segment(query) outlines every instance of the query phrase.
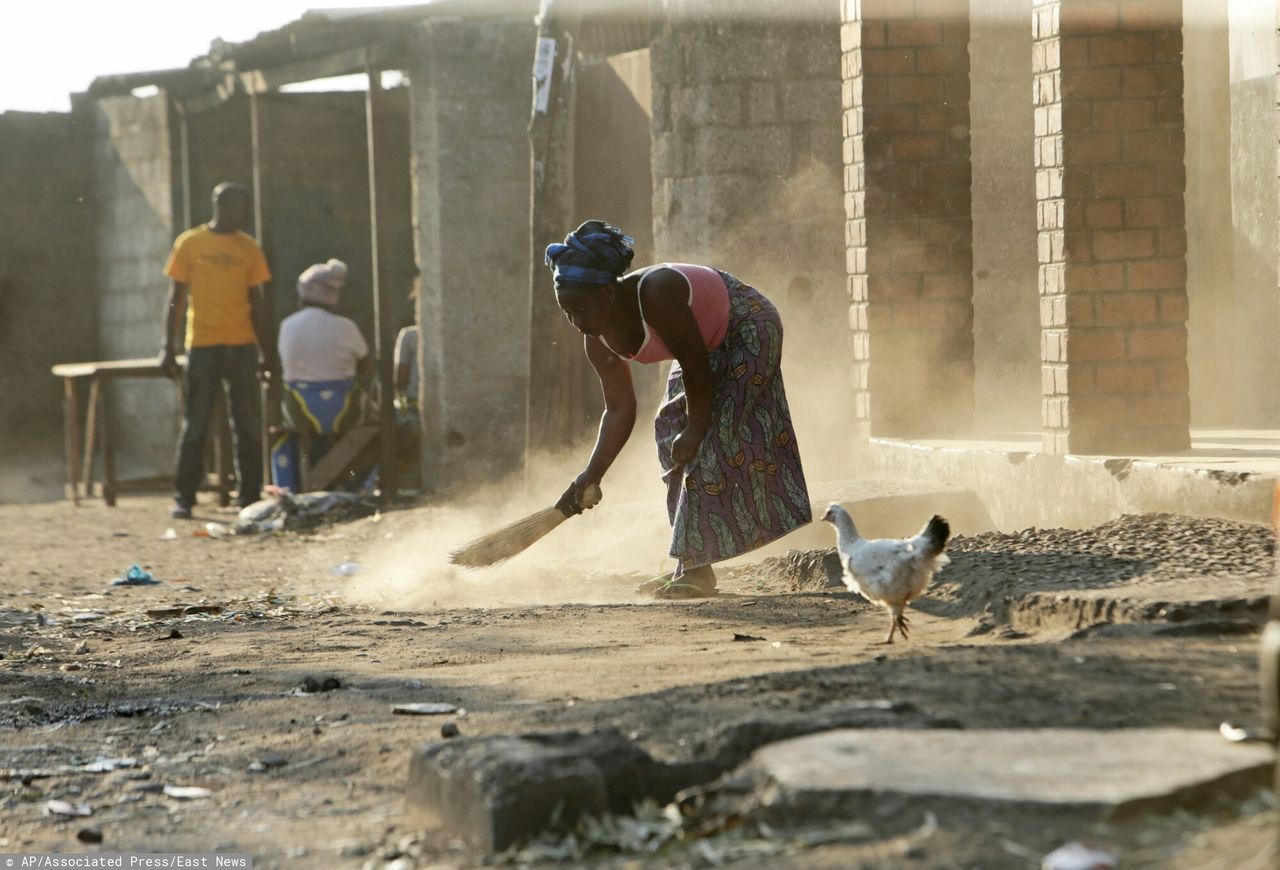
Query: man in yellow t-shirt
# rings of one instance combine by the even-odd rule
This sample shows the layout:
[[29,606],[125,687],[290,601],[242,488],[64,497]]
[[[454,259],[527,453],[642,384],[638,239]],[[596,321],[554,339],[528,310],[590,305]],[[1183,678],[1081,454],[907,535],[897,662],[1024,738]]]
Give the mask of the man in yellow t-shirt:
[[259,499],[262,481],[259,393],[256,374],[269,377],[279,369],[262,286],[271,276],[259,244],[243,230],[249,223],[252,201],[246,187],[224,182],[213,190],[213,220],[177,237],[163,272],[173,280],[164,315],[164,346],[160,363],[167,372],[176,373],[178,325],[185,323],[185,346],[188,358],[185,374],[185,415],[179,444],[172,516],[189,519],[204,472],[203,461],[205,443],[216,395],[224,382],[229,393],[240,505],[248,505]]

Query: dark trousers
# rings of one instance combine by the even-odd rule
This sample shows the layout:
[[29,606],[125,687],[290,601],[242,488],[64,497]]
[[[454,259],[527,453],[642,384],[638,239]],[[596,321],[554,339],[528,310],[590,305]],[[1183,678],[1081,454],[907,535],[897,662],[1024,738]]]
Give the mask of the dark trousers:
[[257,376],[258,352],[255,344],[198,347],[189,349],[185,378],[185,415],[179,443],[175,487],[177,501],[189,506],[195,503],[197,489],[204,475],[204,456],[206,440],[218,389],[225,385],[234,437],[237,479],[239,483],[239,501],[242,506],[253,503],[260,497],[262,482],[260,427],[260,401]]

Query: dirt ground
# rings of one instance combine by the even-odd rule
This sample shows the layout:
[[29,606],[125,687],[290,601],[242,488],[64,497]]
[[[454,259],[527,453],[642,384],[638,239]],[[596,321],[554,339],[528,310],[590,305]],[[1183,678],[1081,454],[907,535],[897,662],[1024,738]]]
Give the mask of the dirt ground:
[[[400,510],[311,532],[211,539],[193,534],[233,516],[209,509],[195,522],[170,521],[163,498],[132,495],[114,510],[92,503],[0,507],[0,851],[248,851],[261,866],[464,867],[484,860],[445,831],[420,831],[404,813],[403,789],[409,752],[453,722],[465,736],[615,726],[657,757],[686,759],[727,723],[768,713],[808,715],[854,701],[892,700],[957,728],[1196,726],[1258,722],[1256,637],[1272,575],[1271,534],[1255,526],[1173,517],[1126,518],[1088,532],[1043,531],[956,539],[952,564],[913,613],[910,642],[879,646],[888,624],[883,612],[826,583],[820,552],[739,564],[721,576],[721,597],[700,602],[644,603],[630,591],[642,572],[539,571],[525,584],[519,559],[497,573],[436,575],[427,569],[383,583],[370,555],[395,550],[399,564],[436,560],[444,545],[430,508]],[[1236,868],[1272,866],[1275,794],[1263,791],[1185,811],[1098,825],[1001,812],[978,818],[937,816],[937,829],[901,839],[862,836],[824,845],[821,837],[717,838],[674,843],[656,855],[532,850],[511,861],[551,854],[577,866],[650,866],[1026,868],[1061,843],[1083,838],[1119,853],[1123,867]],[[394,703],[444,701],[464,710],[450,717],[393,716]],[[136,562],[165,582],[147,587],[111,587],[109,583]],[[46,814],[51,798],[90,806],[92,816],[72,819]],[[64,769],[110,758],[134,758],[136,765],[98,774]],[[207,787],[210,796],[186,801],[158,792],[166,785]],[[317,694],[300,691],[307,676],[337,677],[342,688]],[[575,533],[563,528],[546,547],[572,548]],[[101,832],[102,846],[77,841],[84,828]]]

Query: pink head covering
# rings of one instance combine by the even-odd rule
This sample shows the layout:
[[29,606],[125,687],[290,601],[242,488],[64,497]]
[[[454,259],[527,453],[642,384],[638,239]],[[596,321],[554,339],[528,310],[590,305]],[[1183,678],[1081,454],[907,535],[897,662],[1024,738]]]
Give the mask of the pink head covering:
[[297,292],[303,301],[315,304],[331,306],[337,303],[339,293],[345,283],[347,272],[347,265],[338,259],[331,259],[326,263],[313,265],[306,269],[298,279]]

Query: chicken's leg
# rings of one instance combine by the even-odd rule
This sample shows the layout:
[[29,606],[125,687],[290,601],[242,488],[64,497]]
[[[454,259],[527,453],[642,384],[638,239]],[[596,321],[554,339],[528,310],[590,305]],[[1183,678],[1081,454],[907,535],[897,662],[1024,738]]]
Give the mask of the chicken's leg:
[[888,645],[892,644],[895,631],[898,631],[901,627],[899,623],[900,617],[900,609],[890,607],[890,629],[888,634],[884,640],[879,643],[882,645]]

